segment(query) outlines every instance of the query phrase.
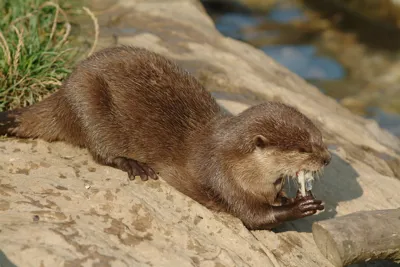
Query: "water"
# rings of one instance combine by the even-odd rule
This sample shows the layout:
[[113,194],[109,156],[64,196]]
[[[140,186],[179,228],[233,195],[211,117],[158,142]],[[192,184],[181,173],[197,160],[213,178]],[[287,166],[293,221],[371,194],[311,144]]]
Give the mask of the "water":
[[[252,12],[244,7],[224,5],[223,9],[210,5],[208,1],[203,1],[208,12],[214,20],[217,28],[222,34],[254,45],[278,62],[316,86],[324,93],[339,101],[348,96],[356,95],[363,90],[365,81],[349,78],[349,72],[332,53],[327,54],[325,49],[321,45],[320,31],[318,27],[306,29],[299,29],[295,27],[288,27],[289,23],[312,22],[308,24],[312,26],[314,22],[310,20],[308,9],[303,5],[294,0],[280,0],[270,10],[263,12]],[[366,103],[359,114],[377,121],[380,126],[400,137],[400,112],[391,112],[383,109],[386,99],[382,98],[377,100],[382,102],[377,105]]]
[[317,48],[312,45],[279,45],[275,46],[265,46],[260,49],[281,64],[285,66],[290,70],[307,80],[330,80],[343,79],[346,73],[343,67],[335,60],[331,58],[323,56],[317,54]]

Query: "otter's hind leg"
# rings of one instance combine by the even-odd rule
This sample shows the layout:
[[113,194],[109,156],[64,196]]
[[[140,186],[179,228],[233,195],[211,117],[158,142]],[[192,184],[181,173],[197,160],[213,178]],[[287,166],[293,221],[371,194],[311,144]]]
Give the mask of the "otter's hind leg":
[[122,170],[123,171],[127,172],[130,180],[134,180],[136,176],[140,176],[142,180],[143,181],[147,181],[149,177],[155,180],[158,179],[156,172],[150,167],[147,164],[136,161],[136,160],[124,157],[117,157],[113,159],[112,164],[115,167]]
[[[69,87],[70,92],[66,93],[69,98],[71,103],[74,103],[76,113],[81,121],[83,131],[87,136],[85,146],[91,153],[95,161],[101,164],[117,168],[128,173],[129,179],[133,180],[136,176],[140,176],[143,181],[148,180],[148,178],[157,179],[156,173],[146,164],[131,158],[125,157],[128,149],[126,144],[131,142],[129,135],[121,129],[126,123],[120,106],[116,99],[123,96],[115,96],[117,88],[111,88],[108,82],[102,74],[96,74],[84,71],[80,72],[75,72],[69,82],[74,83],[74,87]],[[79,90],[72,89],[79,88]]]
[[100,164],[116,168],[128,173],[129,180],[134,180],[136,176],[140,176],[142,181],[147,181],[149,177],[155,180],[159,179],[158,178],[157,173],[149,166],[145,163],[140,162],[134,159],[129,158],[121,156],[115,157],[102,157],[97,154],[92,152],[94,160]]

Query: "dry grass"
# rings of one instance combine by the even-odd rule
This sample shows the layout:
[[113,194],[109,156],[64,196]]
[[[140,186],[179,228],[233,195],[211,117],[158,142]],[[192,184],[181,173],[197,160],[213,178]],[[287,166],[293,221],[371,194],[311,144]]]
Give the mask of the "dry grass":
[[[39,0],[2,0],[0,4],[0,111],[32,104],[58,88],[65,77],[69,74],[81,51],[79,47],[75,47],[69,42],[71,30],[71,25],[68,19],[68,13],[72,8],[65,9],[55,2]],[[93,21],[95,32],[93,44],[89,54],[94,50],[99,33],[97,19],[88,8],[72,7],[85,11]]]

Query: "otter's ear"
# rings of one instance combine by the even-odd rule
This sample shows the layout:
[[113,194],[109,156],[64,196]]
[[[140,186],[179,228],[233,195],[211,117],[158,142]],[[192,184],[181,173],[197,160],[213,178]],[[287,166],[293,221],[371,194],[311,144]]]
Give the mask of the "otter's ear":
[[263,136],[261,135],[257,135],[254,139],[254,143],[256,147],[261,148],[265,148],[267,145],[267,139]]

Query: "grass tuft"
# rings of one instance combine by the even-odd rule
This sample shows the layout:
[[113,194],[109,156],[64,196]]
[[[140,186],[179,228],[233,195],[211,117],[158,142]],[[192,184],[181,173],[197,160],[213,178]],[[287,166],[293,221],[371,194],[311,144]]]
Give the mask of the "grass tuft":
[[[77,7],[70,7],[66,8],[60,7],[57,3],[43,0],[2,0],[0,4],[0,111],[31,105],[57,89],[61,85],[61,81],[69,74],[79,54],[80,49],[71,45],[69,41],[71,25],[68,19],[68,12]],[[96,19],[89,9],[84,9],[94,22],[95,28],[95,37],[94,46],[97,42],[98,32],[98,25]]]

